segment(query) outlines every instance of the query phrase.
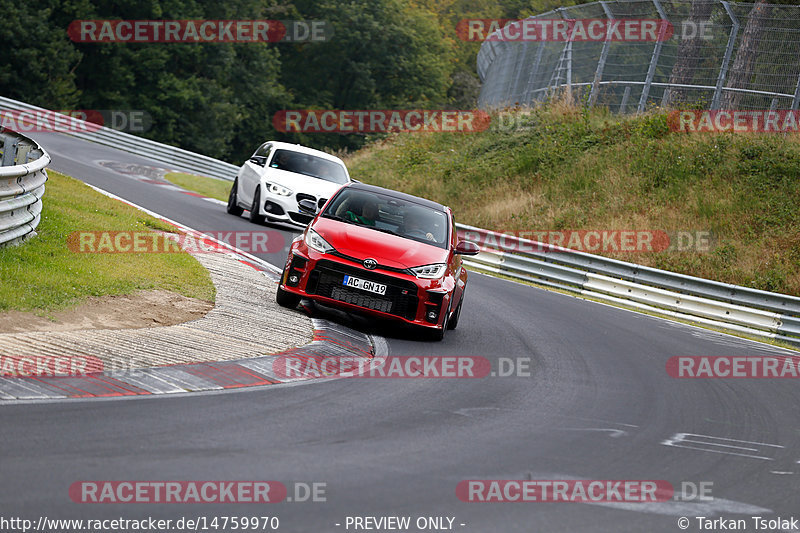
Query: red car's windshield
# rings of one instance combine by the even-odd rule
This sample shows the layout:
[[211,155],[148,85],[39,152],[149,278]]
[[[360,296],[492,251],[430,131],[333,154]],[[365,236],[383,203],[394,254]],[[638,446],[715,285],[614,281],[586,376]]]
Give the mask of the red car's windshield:
[[447,248],[449,235],[447,213],[419,204],[376,192],[345,188],[329,203],[322,216],[326,218],[336,219],[433,245],[442,248]]

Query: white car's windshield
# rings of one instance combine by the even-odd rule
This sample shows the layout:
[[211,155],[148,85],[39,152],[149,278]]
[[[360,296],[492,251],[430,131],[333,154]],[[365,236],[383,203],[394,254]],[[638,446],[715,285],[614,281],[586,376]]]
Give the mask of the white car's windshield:
[[325,180],[339,184],[344,184],[348,182],[347,174],[343,166],[339,163],[308,154],[293,151],[284,149],[277,149],[269,165],[269,167],[301,174]]

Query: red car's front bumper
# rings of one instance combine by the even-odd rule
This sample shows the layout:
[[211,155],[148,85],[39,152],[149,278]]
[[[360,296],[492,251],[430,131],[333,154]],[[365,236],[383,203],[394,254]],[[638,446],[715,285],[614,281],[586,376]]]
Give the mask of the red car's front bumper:
[[[430,328],[442,328],[445,312],[449,309],[455,283],[449,272],[439,279],[421,279],[407,273],[379,268],[372,270],[365,269],[361,263],[335,254],[323,254],[309,248],[300,240],[293,243],[279,286],[287,292],[316,301],[324,305]],[[386,294],[382,296],[344,285],[345,274],[387,285]]]

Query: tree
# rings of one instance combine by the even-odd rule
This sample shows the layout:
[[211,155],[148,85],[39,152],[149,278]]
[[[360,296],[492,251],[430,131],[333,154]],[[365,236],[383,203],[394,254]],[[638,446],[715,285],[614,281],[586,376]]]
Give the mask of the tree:
[[66,32],[53,21],[53,9],[59,3],[55,0],[38,3],[0,0],[0,64],[0,92],[5,96],[24,101],[31,104],[54,109],[72,109],[77,105],[81,94],[76,86],[74,70],[79,63],[81,56],[68,40]]
[[[772,12],[772,6],[764,1],[758,0],[748,14],[748,18],[733,65],[728,76],[728,87],[735,88],[747,88],[753,75],[755,65],[760,53],[759,49],[766,24]],[[721,109],[738,109],[742,93],[735,91],[724,91],[721,105]]]
[[329,2],[296,2],[297,7],[306,18],[326,20],[335,28],[332,40],[324,43],[307,43],[291,47],[283,54],[286,71],[285,83],[296,95],[300,102],[342,109],[372,108],[377,106],[394,107],[439,104],[444,102],[451,67],[452,52],[444,43],[443,35],[435,17],[428,12],[403,5],[399,0],[366,0]]
[[[699,63],[703,58],[701,52],[703,44],[702,36],[699,31],[692,39],[681,39],[678,49],[677,59],[673,67],[669,83],[688,85],[692,82]],[[700,27],[700,24],[707,21],[711,15],[715,2],[707,0],[692,0],[690,11],[689,22],[693,23],[695,28]],[[687,98],[687,90],[679,87],[667,88],[668,94],[666,101],[666,107],[679,102],[685,102]]]

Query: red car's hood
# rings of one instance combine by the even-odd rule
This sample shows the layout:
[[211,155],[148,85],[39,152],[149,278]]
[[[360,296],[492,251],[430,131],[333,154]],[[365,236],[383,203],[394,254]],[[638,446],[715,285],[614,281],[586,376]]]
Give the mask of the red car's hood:
[[448,250],[427,244],[382,232],[365,227],[320,217],[311,227],[338,251],[359,260],[370,258],[377,260],[379,264],[399,268],[406,268],[420,266],[435,263],[446,263],[448,258]]

